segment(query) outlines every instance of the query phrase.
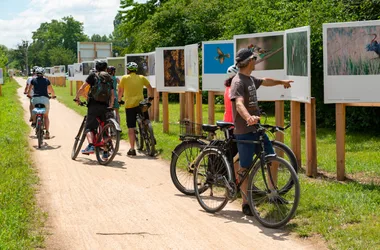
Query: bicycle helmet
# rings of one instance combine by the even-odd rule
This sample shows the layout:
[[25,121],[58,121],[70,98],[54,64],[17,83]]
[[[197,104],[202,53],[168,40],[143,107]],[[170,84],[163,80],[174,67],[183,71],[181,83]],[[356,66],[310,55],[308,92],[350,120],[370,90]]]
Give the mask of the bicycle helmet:
[[229,78],[233,77],[238,73],[238,69],[235,65],[231,65],[227,70],[226,74],[227,73]]
[[107,71],[109,74],[113,74],[116,70],[117,69],[113,66],[109,66],[107,67]]
[[38,67],[35,69],[35,73],[37,74],[41,74],[42,76],[45,72],[45,69],[42,67]]
[[126,66],[127,70],[136,72],[138,69],[138,65],[134,62],[128,62]]
[[36,70],[38,67],[39,66],[37,66],[33,66],[32,71],[34,74]]
[[95,67],[98,72],[102,71],[106,71],[107,69],[107,62],[103,60],[98,60],[96,61],[95,62]]

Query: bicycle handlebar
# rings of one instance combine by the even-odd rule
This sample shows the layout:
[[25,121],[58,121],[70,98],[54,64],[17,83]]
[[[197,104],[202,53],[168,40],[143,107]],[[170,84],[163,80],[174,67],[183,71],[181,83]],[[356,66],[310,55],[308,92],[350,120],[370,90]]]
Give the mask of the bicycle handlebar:
[[81,102],[80,100],[74,99],[73,100],[73,101],[78,103],[78,105],[82,106],[86,106],[87,104],[87,102]]

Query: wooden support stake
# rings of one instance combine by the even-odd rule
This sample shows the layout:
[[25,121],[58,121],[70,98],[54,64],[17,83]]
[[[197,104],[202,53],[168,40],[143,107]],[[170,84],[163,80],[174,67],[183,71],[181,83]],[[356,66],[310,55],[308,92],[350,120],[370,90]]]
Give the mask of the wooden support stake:
[[317,175],[317,159],[316,126],[316,101],[314,97],[311,98],[311,103],[306,103],[305,105],[306,121],[306,128],[305,132],[306,136],[306,175],[310,177],[316,177]]
[[74,81],[70,80],[70,96],[73,96],[73,89],[72,82]]
[[301,121],[300,117],[301,113],[301,107],[300,103],[295,101],[291,101],[291,148],[294,153],[296,157],[298,166],[302,168],[301,149]]
[[208,94],[208,124],[214,124],[215,122],[215,108],[214,93],[213,91],[209,91]]
[[196,94],[196,123],[201,124],[203,124],[203,119],[202,102],[202,91],[198,91]]
[[345,112],[346,112],[345,108],[345,104],[339,103],[340,104],[336,104],[336,153],[337,175],[337,179],[342,182],[345,178],[345,133],[346,123],[345,119],[346,117]]
[[160,97],[160,93],[156,90],[158,89],[154,88],[154,94],[153,92],[154,98],[154,120],[155,122],[159,122],[159,113]]
[[168,98],[168,94],[167,92],[163,92],[162,94],[163,110],[163,131],[164,133],[168,133],[169,131],[169,115]]
[[[276,125],[279,126],[283,127],[284,125],[284,101],[275,101],[275,113]],[[282,142],[284,142],[284,134],[280,133],[276,133],[276,140]]]
[[187,93],[186,94],[186,109],[188,113],[188,118],[191,122],[195,122],[195,118],[194,105],[194,94],[193,92],[189,92]]
[[181,93],[179,94],[180,104],[180,120],[183,121],[186,117],[187,119],[186,108],[186,95],[185,93]]

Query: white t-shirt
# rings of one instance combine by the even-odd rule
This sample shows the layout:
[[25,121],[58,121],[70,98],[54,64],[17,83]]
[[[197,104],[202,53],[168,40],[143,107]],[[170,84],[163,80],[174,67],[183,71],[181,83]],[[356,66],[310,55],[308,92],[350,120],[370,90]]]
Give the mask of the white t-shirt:
[[[28,77],[26,83],[26,84],[28,88],[31,83],[31,81],[36,77],[32,76],[34,77]],[[32,87],[30,94],[32,97],[34,93],[33,90],[33,89]]]

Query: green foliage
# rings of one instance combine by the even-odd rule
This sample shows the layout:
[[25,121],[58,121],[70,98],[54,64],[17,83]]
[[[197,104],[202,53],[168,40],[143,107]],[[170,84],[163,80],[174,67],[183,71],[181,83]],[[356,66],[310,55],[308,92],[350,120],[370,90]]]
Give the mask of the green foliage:
[[68,65],[73,63],[77,61],[76,59],[76,55],[72,50],[61,47],[54,47],[48,51],[48,53],[51,65]]
[[11,82],[7,82],[2,87],[3,96],[0,96],[0,104],[2,108],[0,110],[0,206],[0,249],[34,249],[43,247],[43,235],[41,231],[43,217],[41,213],[37,208],[35,195],[36,191],[35,187],[38,182],[36,174],[31,166],[31,162],[29,154],[28,137],[30,129],[23,120],[23,115],[24,111],[21,106],[15,90],[20,86],[14,81]]

